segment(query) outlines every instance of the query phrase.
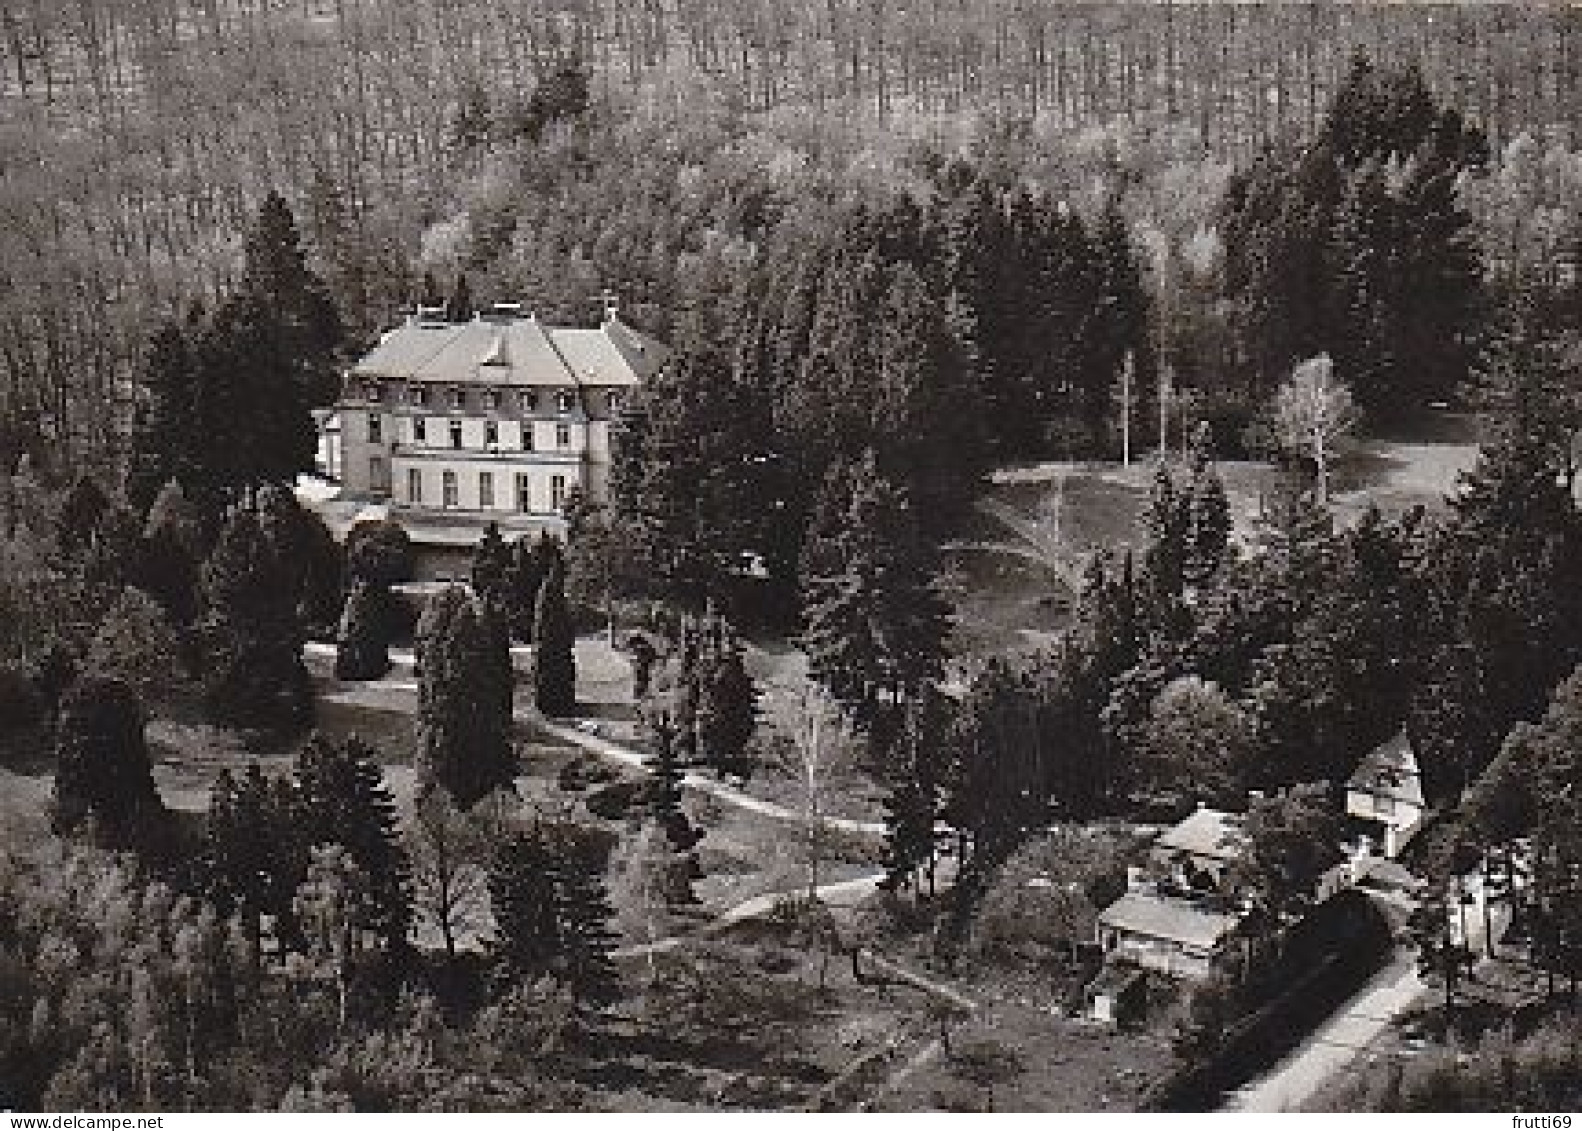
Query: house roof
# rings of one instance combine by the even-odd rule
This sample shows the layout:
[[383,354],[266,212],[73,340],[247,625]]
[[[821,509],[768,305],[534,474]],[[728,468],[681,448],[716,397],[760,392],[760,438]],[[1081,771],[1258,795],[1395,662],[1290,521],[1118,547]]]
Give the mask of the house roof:
[[1232,860],[1239,854],[1241,841],[1240,820],[1236,815],[1205,807],[1197,810],[1161,835],[1156,843],[1159,848],[1220,860]]
[[476,315],[471,321],[459,323],[413,318],[385,335],[378,345],[352,367],[354,374],[411,381],[529,387],[634,386],[649,378],[662,364],[668,351],[657,341],[611,316],[595,329],[545,326],[534,315]]
[[1129,892],[1113,903],[1099,915],[1101,925],[1135,934],[1207,950],[1213,948],[1237,921],[1234,915],[1210,911],[1187,901],[1154,895],[1144,892]]
[[1399,803],[1422,807],[1425,803],[1418,763],[1407,736],[1403,731],[1368,754],[1347,782],[1347,789],[1379,797],[1388,797]]

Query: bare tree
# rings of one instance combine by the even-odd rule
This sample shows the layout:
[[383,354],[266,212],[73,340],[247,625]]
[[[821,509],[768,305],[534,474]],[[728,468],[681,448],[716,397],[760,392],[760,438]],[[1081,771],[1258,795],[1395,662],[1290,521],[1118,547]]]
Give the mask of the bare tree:
[[849,767],[852,754],[852,741],[835,706],[819,690],[811,688],[803,693],[791,740],[776,743],[774,757],[777,768],[797,784],[801,828],[799,832],[807,878],[807,899],[816,900],[823,861],[828,853],[830,837],[827,809],[836,776]]
[[1317,499],[1327,504],[1330,461],[1353,431],[1358,421],[1358,411],[1348,387],[1334,376],[1332,359],[1326,354],[1320,354],[1297,365],[1290,378],[1277,392],[1275,404],[1275,429],[1279,444],[1294,455],[1311,459],[1315,470]]
[[460,810],[443,789],[426,790],[414,802],[410,817],[415,905],[420,924],[439,933],[448,956],[455,957],[458,941],[478,935],[490,925],[487,880],[490,858],[504,831],[509,795],[502,791],[485,797],[469,810]]

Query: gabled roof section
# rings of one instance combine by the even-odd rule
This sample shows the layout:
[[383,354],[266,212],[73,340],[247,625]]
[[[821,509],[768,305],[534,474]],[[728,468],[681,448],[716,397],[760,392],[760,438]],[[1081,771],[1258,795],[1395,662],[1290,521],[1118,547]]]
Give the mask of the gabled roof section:
[[386,334],[377,347],[352,367],[358,376],[449,384],[481,384],[528,387],[635,386],[656,372],[669,352],[659,342],[611,317],[595,329],[546,327],[531,315],[509,317],[493,315],[462,323],[431,323],[413,319]]
[[1155,844],[1163,850],[1186,852],[1196,856],[1228,861],[1236,858],[1240,853],[1243,837],[1240,820],[1235,815],[1211,808],[1200,808],[1176,825],[1164,832]]
[[1402,731],[1365,756],[1347,783],[1347,789],[1379,797],[1388,797],[1400,803],[1424,807],[1425,801],[1418,762],[1407,735]]
[[1139,892],[1131,892],[1123,896],[1104,910],[1098,919],[1102,925],[1150,938],[1164,940],[1203,950],[1212,950],[1236,924],[1236,916],[1207,910],[1185,901]]

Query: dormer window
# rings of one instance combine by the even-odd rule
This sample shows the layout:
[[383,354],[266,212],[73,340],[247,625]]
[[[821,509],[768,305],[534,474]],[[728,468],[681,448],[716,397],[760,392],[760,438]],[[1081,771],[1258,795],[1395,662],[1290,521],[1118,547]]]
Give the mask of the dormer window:
[[576,398],[574,392],[567,390],[563,390],[557,393],[557,411],[561,413],[568,413],[574,410],[576,403]]

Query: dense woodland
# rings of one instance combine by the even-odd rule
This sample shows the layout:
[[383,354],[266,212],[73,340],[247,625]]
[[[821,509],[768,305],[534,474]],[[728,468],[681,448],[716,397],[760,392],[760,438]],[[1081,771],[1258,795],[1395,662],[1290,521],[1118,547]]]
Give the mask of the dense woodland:
[[[1246,808],[1251,850],[1213,898],[1246,909],[1247,960],[1194,997],[1178,1045],[1189,1062],[1279,977],[1279,947],[1340,851],[1328,800],[1362,752],[1405,728],[1446,821],[1415,937],[1450,1006],[1470,958],[1447,943],[1456,882],[1471,860],[1515,869],[1518,842],[1532,846],[1532,884],[1504,889],[1554,990],[1577,974],[1576,668],[1582,661],[1582,526],[1574,499],[1582,154],[1573,148],[1573,15],[1559,8],[1125,4],[913,7],[176,5],[4,6],[7,283],[0,295],[0,728],[54,751],[53,840],[0,868],[0,1099],[35,1106],[531,1107],[581,1102],[575,1068],[617,1029],[703,1008],[696,987],[635,1022],[610,961],[612,921],[638,890],[689,904],[703,830],[681,808],[684,770],[741,778],[782,761],[816,817],[828,736],[838,736],[886,796],[885,887],[947,973],[974,959],[1035,832],[1210,802]],[[315,409],[334,400],[336,368],[407,303],[524,299],[548,317],[583,322],[606,287],[676,354],[623,416],[610,505],[569,505],[570,539],[482,540],[468,590],[441,591],[412,625],[393,597],[413,550],[395,523],[362,524],[339,547],[290,489],[312,462]],[[1159,402],[1185,455],[1159,459],[1140,551],[1090,562],[1071,629],[1032,660],[952,656],[939,550],[994,465],[1149,448]],[[632,823],[616,844],[574,823],[512,817],[512,639],[535,645],[526,697],[544,717],[575,713],[577,624],[618,609],[646,628],[629,639],[651,774],[609,805]],[[1441,510],[1336,523],[1325,498],[1329,439],[1411,418],[1442,401],[1479,409],[1487,423],[1480,461]],[[373,748],[316,736],[307,636],[336,641],[339,679],[379,679],[397,639],[417,646],[416,811],[398,818]],[[198,718],[295,755],[283,777],[239,765],[220,776],[199,830],[167,811],[154,786],[143,725],[149,711]],[[810,662],[806,733],[764,737],[743,634],[793,640]],[[1278,457],[1290,473],[1241,544],[1215,461],[1247,452]],[[1114,869],[1073,849],[1067,875],[1097,893]],[[483,905],[492,930],[470,957],[458,943]],[[1410,1103],[1418,1082],[1394,1080],[1364,1102]],[[822,864],[815,819],[803,850],[811,889]],[[1512,1060],[1551,1072],[1547,1036]],[[956,877],[935,884],[948,845]]]
[[[1126,182],[1129,214],[1165,234],[1188,260],[1212,259],[1212,216],[1223,176],[1263,148],[1310,136],[1359,46],[1381,59],[1418,62],[1429,82],[1481,127],[1495,155],[1527,134],[1516,191],[1564,209],[1574,188],[1575,12],[1563,5],[1422,6],[1306,4],[910,5],[612,4],[82,3],[65,6],[7,3],[0,38],[5,167],[6,292],[0,318],[0,386],[10,452],[28,444],[91,455],[112,444],[128,408],[128,380],[153,322],[201,298],[213,305],[239,270],[240,237],[263,195],[278,188],[294,206],[359,342],[417,296],[423,271],[483,270],[489,297],[520,298],[564,318],[588,319],[598,290],[612,285],[647,326],[663,334],[700,257],[754,247],[790,202],[813,193],[910,188],[909,151],[1010,153],[1016,173],[1086,211],[1105,180]],[[591,137],[544,129],[577,90],[534,96],[567,60],[580,60],[600,117]],[[1489,207],[1490,220],[1511,227],[1512,251],[1558,238],[1551,212]],[[1168,273],[1182,293],[1199,284],[1181,268]]]

